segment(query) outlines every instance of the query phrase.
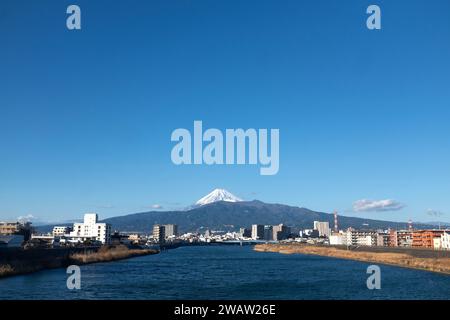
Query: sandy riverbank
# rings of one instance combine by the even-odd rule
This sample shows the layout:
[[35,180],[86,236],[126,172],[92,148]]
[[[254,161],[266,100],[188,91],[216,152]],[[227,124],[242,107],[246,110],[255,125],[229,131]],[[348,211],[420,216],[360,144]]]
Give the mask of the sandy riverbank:
[[254,247],[254,251],[267,252],[275,252],[283,254],[308,254],[352,260],[390,265],[423,270],[447,274],[450,274],[450,257],[445,254],[439,254],[439,252],[434,252],[430,250],[425,256],[424,251],[418,250],[418,255],[412,250],[390,252],[386,248],[386,252],[380,251],[373,251],[361,249],[355,250],[347,250],[343,248],[339,248],[327,246],[319,246],[300,244],[259,244]]

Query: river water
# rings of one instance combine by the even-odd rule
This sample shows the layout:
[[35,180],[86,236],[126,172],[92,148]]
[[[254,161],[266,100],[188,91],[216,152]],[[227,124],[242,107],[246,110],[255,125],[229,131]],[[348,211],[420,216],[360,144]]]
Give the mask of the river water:
[[106,263],[86,265],[81,267],[81,290],[68,290],[66,283],[68,276],[65,269],[47,270],[32,274],[0,279],[0,300],[9,299],[450,299],[450,276],[428,272],[381,265],[381,290],[369,290],[366,284],[368,263],[299,254],[289,255],[274,253],[256,252],[249,246],[202,246],[200,247],[182,247],[159,254]]

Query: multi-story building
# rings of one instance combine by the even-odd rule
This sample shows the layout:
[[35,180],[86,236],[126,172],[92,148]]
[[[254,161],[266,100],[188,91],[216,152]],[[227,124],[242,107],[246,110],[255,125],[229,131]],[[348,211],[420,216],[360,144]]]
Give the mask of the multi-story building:
[[413,247],[422,248],[434,248],[434,238],[440,238],[441,236],[444,232],[443,230],[417,230],[412,232],[412,245]]
[[166,224],[165,226],[164,224],[165,232],[165,238],[167,238],[175,236],[175,237],[178,236],[178,226],[175,224]]
[[279,241],[279,240],[283,240],[288,238],[290,232],[290,228],[282,224],[278,224],[280,225],[272,226],[272,240]]
[[240,232],[239,232],[241,236],[241,237],[250,238],[252,237],[252,230],[251,230],[247,228],[240,228]]
[[18,222],[0,222],[0,234],[3,235],[12,235],[18,233],[20,230],[21,224]]
[[153,238],[159,243],[164,243],[165,241],[165,226],[163,225],[154,225],[153,228]]
[[412,233],[412,227],[410,230],[406,230],[400,231],[397,232],[397,246],[402,247],[411,247],[412,245],[413,240]]
[[32,230],[31,223],[29,222],[0,222],[0,235],[23,235],[24,237],[24,241],[28,241],[31,237]]
[[72,228],[68,226],[55,226],[53,229],[52,234],[54,237],[59,236],[69,235],[72,230]]
[[128,245],[133,242],[129,239],[131,235],[126,234],[122,234],[117,231],[116,231],[111,234],[111,244],[114,245],[119,245],[121,244]]
[[251,235],[252,239],[257,240],[263,240],[264,238],[264,225],[259,225],[256,224],[252,225],[252,230]]
[[377,240],[378,235],[376,231],[364,230],[355,230],[351,228],[350,227],[347,231],[347,239],[346,241],[347,245],[360,246],[376,246],[378,238]]
[[378,232],[377,235],[377,246],[382,246],[386,247],[389,246],[390,242],[390,234],[388,233]]
[[388,231],[389,237],[389,246],[396,247],[411,247],[412,245],[412,230],[394,230],[392,229]]
[[264,228],[264,234],[263,239],[269,241],[273,240],[273,227],[270,225],[265,225]]
[[329,222],[326,222],[314,221],[314,230],[318,230],[319,234],[319,237],[329,237],[331,233],[331,230],[329,226]]
[[332,245],[346,245],[347,243],[347,237],[345,233],[332,233],[329,238],[329,244]]
[[87,213],[84,215],[84,219],[83,223],[73,223],[73,232],[70,232],[70,237],[77,238],[82,241],[83,240],[90,240],[94,239],[104,244],[109,244],[111,237],[111,225],[106,223],[98,223],[98,215],[95,213]]
[[450,250],[450,231],[445,231],[441,236],[440,242],[441,246],[441,249],[446,250]]

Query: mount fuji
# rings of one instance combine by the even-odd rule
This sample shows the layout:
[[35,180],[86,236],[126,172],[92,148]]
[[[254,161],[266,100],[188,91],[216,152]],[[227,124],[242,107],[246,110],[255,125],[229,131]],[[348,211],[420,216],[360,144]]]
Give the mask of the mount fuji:
[[198,200],[195,204],[195,206],[201,206],[221,201],[232,202],[242,202],[243,200],[237,197],[231,193],[224,189],[216,189],[212,191],[212,192]]
[[[150,233],[154,224],[178,224],[180,232],[200,232],[207,229],[229,231],[236,231],[243,227],[250,228],[252,224],[275,225],[282,223],[297,229],[312,228],[314,221],[327,221],[332,227],[334,223],[334,214],[319,212],[300,207],[273,203],[267,203],[257,200],[245,201],[223,189],[215,189],[211,193],[200,199],[192,206],[183,210],[142,212],[109,218],[102,221],[112,224],[113,230],[132,233],[137,232]],[[400,229],[408,228],[407,222],[394,222],[355,217],[339,216],[339,228],[344,229],[350,227],[361,229],[385,229],[389,228]],[[51,232],[53,226],[39,227],[39,232]],[[434,226],[417,223],[414,227],[426,229]]]

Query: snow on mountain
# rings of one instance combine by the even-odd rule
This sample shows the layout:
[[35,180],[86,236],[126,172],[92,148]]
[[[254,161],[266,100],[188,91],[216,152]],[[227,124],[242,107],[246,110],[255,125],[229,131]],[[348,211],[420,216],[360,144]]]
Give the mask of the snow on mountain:
[[210,193],[196,202],[195,204],[196,206],[200,206],[220,201],[235,202],[239,202],[243,201],[243,200],[237,197],[226,190],[224,189],[215,189]]

